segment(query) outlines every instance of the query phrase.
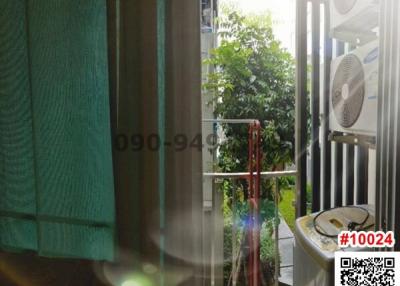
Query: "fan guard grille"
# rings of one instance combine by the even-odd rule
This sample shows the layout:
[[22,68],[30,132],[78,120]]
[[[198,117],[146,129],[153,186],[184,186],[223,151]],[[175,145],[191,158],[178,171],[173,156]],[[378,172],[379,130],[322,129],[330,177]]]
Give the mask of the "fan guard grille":
[[338,122],[343,128],[348,128],[354,125],[358,119],[360,115],[364,101],[365,91],[365,77],[362,62],[354,55],[346,55],[339,65],[334,77],[332,88],[332,95],[331,99],[332,101],[333,111]]
[[358,0],[334,0],[334,4],[336,9],[339,13],[343,15],[348,13],[355,5]]

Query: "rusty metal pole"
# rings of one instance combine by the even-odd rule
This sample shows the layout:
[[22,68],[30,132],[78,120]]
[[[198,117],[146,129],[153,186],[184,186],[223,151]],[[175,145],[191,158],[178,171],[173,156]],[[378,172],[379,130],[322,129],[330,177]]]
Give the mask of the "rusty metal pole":
[[248,161],[249,167],[249,179],[248,177],[249,185],[248,197],[249,205],[249,214],[247,231],[248,233],[248,242],[249,246],[248,261],[248,272],[247,270],[248,277],[248,281],[250,286],[254,286],[254,255],[253,234],[254,226],[253,219],[254,221],[253,212],[253,203],[254,187],[253,157],[253,149],[254,145],[253,138],[253,127],[250,123],[249,130],[249,139],[248,148],[249,154],[248,158],[249,162]]
[[274,285],[277,286],[279,285],[280,268],[279,249],[279,178],[277,177],[273,180],[275,180],[275,193],[274,204],[275,208],[274,213],[274,223],[275,243],[275,266]]
[[260,207],[261,185],[261,127],[260,122],[254,122],[255,130],[255,141],[256,147],[255,145],[256,172],[255,196],[255,208],[254,212],[255,228],[254,238],[255,242],[255,285],[257,286],[261,285],[261,279],[260,246],[260,234],[261,226],[260,215],[260,211],[261,205]]
[[261,176],[261,126],[258,121],[254,121],[249,127],[249,215],[248,236],[249,246],[248,279],[250,286],[259,286],[261,281],[260,272],[260,228],[261,228],[259,216],[260,212]]

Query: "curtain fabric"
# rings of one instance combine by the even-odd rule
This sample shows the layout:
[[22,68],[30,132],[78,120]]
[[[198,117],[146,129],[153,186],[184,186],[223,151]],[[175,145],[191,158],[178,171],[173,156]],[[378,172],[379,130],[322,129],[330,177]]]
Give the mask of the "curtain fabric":
[[0,248],[13,251],[35,250],[39,255],[51,257],[84,258],[98,260],[113,260],[115,218],[109,107],[108,65],[107,58],[106,0],[0,0]]

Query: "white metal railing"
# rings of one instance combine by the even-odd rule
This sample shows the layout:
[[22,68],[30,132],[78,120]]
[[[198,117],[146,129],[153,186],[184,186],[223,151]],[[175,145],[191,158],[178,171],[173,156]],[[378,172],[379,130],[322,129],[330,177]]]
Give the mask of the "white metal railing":
[[[279,186],[278,178],[292,176],[296,176],[298,172],[294,170],[292,171],[262,172],[260,173],[261,179],[266,180],[274,179],[275,183],[275,215],[275,222],[274,226],[275,238],[275,285],[278,286],[279,271],[280,267],[279,262],[279,225],[278,220]],[[237,232],[236,221],[236,213],[235,209],[236,201],[236,192],[233,192],[232,203],[232,213],[233,217],[232,234],[232,285],[236,286],[234,269],[235,265],[237,248],[236,241]],[[203,173],[203,177],[214,180],[219,179],[230,179],[232,180],[245,179],[253,175],[259,175],[256,173],[245,172],[231,173],[221,173],[217,172],[209,173]],[[254,119],[203,119],[202,122],[205,123],[230,124],[251,124],[259,122],[258,120]]]
[[[279,284],[279,274],[280,270],[279,257],[279,225],[278,220],[279,212],[278,214],[279,194],[279,184],[278,179],[284,177],[297,176],[297,170],[290,171],[262,172],[260,174],[262,179],[267,180],[274,179],[275,185],[275,194],[274,199],[275,211],[274,215],[275,219],[274,223],[275,245],[275,276],[274,278],[276,286],[280,285]],[[232,222],[232,278],[232,285],[235,286],[237,285],[236,276],[234,267],[237,259],[237,249],[236,238],[237,234],[236,219],[236,210],[235,212],[236,199],[235,192],[233,192],[232,201]],[[203,173],[203,176],[214,179],[234,179],[232,180],[244,179],[250,175],[250,172],[228,173],[217,173]]]
[[[247,172],[231,173],[220,173],[216,172],[218,173],[204,173],[203,176],[206,177],[219,178],[224,179],[245,178],[251,174]],[[297,175],[297,171],[278,171],[276,172],[261,172],[261,178],[264,179],[269,179],[282,177],[295,176]]]

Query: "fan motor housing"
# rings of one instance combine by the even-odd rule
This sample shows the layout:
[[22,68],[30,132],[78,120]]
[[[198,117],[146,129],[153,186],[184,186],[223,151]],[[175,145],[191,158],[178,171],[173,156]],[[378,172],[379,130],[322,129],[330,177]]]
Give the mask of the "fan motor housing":
[[372,40],[377,35],[371,31],[379,25],[379,0],[330,0],[330,12],[331,34],[332,37],[343,41],[352,42],[358,40],[362,42],[366,42]]
[[377,116],[379,55],[378,41],[374,41],[364,46],[359,48],[348,54],[337,58],[332,61],[331,68],[330,97],[329,96],[330,113],[329,120],[330,130],[351,134],[362,135],[375,136],[377,131]]

